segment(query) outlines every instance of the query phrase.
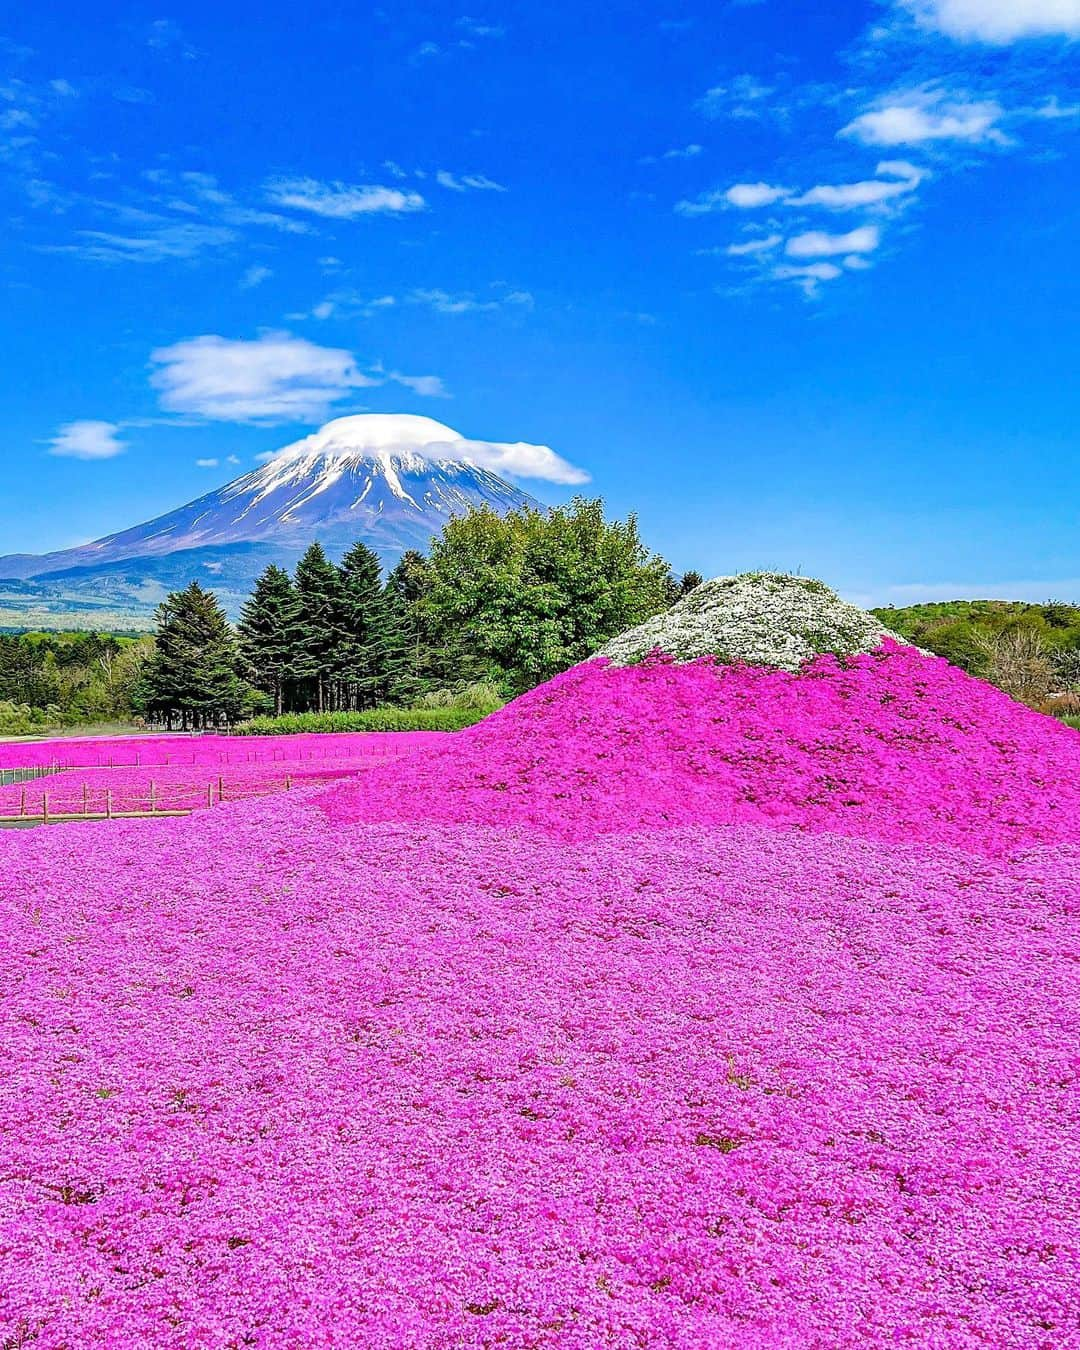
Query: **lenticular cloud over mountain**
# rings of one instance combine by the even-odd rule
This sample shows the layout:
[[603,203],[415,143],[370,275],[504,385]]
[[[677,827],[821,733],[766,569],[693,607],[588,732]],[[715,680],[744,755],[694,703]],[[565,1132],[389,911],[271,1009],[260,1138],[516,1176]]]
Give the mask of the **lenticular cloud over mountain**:
[[562,484],[583,484],[590,478],[584,470],[572,465],[547,446],[520,442],[500,442],[468,438],[444,424],[426,416],[405,414],[360,414],[331,420],[318,431],[267,456],[269,460],[295,459],[307,456],[354,457],[358,454],[372,454],[384,463],[401,454],[444,465],[449,462],[475,466],[521,478],[539,479]]

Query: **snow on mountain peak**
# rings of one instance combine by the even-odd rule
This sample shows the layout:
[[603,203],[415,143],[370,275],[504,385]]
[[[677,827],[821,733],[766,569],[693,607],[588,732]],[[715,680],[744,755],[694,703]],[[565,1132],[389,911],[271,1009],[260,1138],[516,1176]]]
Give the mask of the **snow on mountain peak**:
[[[406,414],[359,414],[333,419],[317,431],[265,457],[268,468],[298,461],[311,465],[318,460],[330,473],[362,460],[377,460],[387,478],[400,468],[417,470],[427,463],[440,467],[464,465],[511,477],[540,479],[562,484],[587,483],[589,475],[554,452],[550,447],[522,442],[509,443],[466,438],[450,427],[425,416]],[[275,475],[264,471],[264,482]]]

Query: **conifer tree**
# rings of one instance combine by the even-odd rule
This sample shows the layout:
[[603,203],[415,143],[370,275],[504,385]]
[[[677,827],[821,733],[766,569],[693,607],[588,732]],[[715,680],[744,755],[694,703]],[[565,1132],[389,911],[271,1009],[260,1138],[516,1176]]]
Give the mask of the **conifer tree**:
[[213,594],[193,581],[185,590],[171,594],[159,608],[155,653],[147,662],[140,682],[139,701],[150,715],[164,718],[170,727],[177,716],[185,730],[234,722],[243,714],[249,689],[241,677],[239,651],[223,610]]
[[386,656],[385,665],[388,696],[395,702],[409,703],[428,688],[431,659],[427,636],[420,610],[420,602],[426,593],[428,585],[427,564],[423,555],[415,550],[406,550],[389,574],[383,593],[386,630]]
[[295,587],[298,604],[298,644],[293,663],[295,677],[309,681],[317,711],[325,712],[332,697],[333,681],[339,670],[343,638],[341,579],[338,570],[328,559],[322,546],[316,541],[311,544],[296,566]]
[[388,629],[387,608],[381,583],[381,565],[377,555],[362,542],[357,542],[344,556],[340,569],[341,642],[338,653],[338,672],[344,688],[345,702],[352,707],[369,707],[380,701],[385,694]]
[[244,605],[238,629],[240,650],[249,666],[253,683],[273,699],[275,715],[280,715],[284,707],[286,683],[294,676],[297,657],[301,644],[300,601],[288,572],[272,563],[258,578],[252,595]]

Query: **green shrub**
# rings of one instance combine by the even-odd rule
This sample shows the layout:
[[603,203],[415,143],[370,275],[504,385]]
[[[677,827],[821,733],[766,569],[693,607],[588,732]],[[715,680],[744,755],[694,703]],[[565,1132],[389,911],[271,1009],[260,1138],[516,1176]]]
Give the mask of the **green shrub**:
[[456,709],[485,715],[496,710],[507,701],[496,682],[485,680],[464,684],[448,689],[440,689],[428,692],[419,699],[415,707],[419,709]]
[[286,714],[279,717],[262,716],[253,718],[235,727],[234,735],[280,735],[306,733],[439,731],[458,731],[477,722],[484,716],[484,712],[476,709],[447,707],[395,708],[386,707],[359,712],[339,712]]

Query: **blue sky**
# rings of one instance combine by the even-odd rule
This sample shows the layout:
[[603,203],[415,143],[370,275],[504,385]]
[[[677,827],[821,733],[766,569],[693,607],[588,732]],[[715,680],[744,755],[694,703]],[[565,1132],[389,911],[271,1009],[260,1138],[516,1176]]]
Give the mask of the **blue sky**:
[[[677,565],[712,574],[766,566],[818,575],[855,597],[889,601],[977,594],[1078,599],[1080,200],[1080,0],[897,0],[896,4],[700,3],[433,3],[423,6],[182,4],[170,10],[58,2],[10,13],[0,29],[0,183],[5,209],[0,553],[60,548],[145,519],[208,490],[329,417],[362,410],[426,413],[471,438],[552,446],[617,513],[637,511],[647,540]],[[570,484],[528,479],[526,487],[549,502],[567,498]]]

